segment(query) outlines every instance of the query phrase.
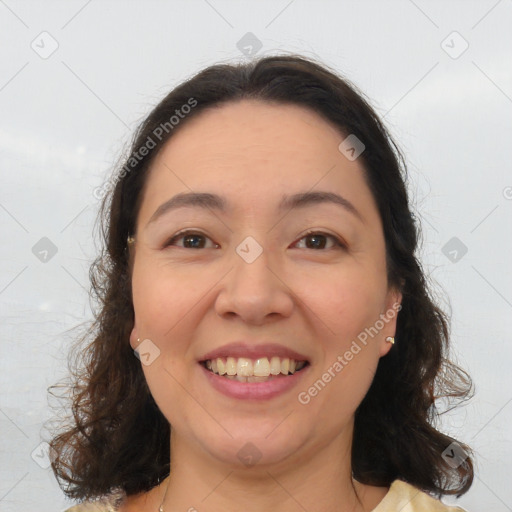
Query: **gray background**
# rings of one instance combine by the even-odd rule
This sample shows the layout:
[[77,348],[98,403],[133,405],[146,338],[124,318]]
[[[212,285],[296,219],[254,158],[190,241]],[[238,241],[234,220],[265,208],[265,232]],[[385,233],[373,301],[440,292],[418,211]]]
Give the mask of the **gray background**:
[[428,274],[436,281],[440,303],[452,306],[452,335],[455,357],[474,377],[477,394],[469,404],[444,418],[441,428],[473,446],[478,457],[474,487],[459,501],[468,511],[512,511],[512,449],[511,323],[512,292],[510,267],[512,196],[511,150],[512,130],[512,0],[450,1],[405,0],[389,1],[223,1],[111,2],[105,1],[31,2],[0,0],[0,204],[1,238],[0,298],[2,319],[0,327],[0,511],[56,512],[69,506],[47,466],[43,424],[52,417],[46,389],[66,374],[66,349],[78,331],[68,331],[90,318],[87,269],[95,254],[93,226],[99,202],[93,191],[103,183],[140,118],[172,87],[201,68],[218,61],[242,60],[283,50],[318,58],[343,73],[368,95],[407,155],[410,174],[409,192],[424,228],[421,256]]

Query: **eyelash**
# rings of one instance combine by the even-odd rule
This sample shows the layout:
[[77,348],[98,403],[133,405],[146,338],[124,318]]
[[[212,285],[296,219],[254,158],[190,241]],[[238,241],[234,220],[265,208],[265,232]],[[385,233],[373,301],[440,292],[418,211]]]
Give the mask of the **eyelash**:
[[[301,237],[299,241],[303,240],[303,239],[313,235],[320,235],[332,240],[336,247],[346,250],[347,248],[346,244],[336,237],[328,233],[323,232],[314,230],[310,230]],[[193,235],[200,236],[206,238],[210,238],[202,233],[192,230],[185,230],[174,235],[164,244],[163,248],[169,247],[179,240],[189,235]],[[330,249],[318,249],[321,251],[325,251]],[[187,249],[185,246],[181,248]],[[334,249],[335,247],[329,248]]]

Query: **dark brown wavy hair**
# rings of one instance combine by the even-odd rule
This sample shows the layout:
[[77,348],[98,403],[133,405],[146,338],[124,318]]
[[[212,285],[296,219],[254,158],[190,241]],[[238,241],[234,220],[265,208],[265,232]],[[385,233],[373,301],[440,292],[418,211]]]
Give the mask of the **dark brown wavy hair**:
[[[406,187],[407,173],[403,156],[364,95],[346,80],[324,65],[300,56],[286,54],[262,58],[241,64],[219,64],[206,68],[171,91],[140,124],[134,135],[129,152],[119,163],[106,186],[98,218],[102,243],[101,253],[90,268],[91,298],[95,298],[94,319],[86,333],[77,340],[70,358],[70,377],[64,387],[71,412],[60,428],[53,431],[50,446],[53,472],[67,497],[84,500],[107,496],[116,490],[131,495],[150,490],[168,475],[170,470],[170,425],[153,400],[139,362],[130,346],[129,337],[134,321],[131,285],[131,274],[127,237],[133,233],[149,168],[154,157],[177,130],[205,110],[245,99],[255,99],[276,104],[292,104],[308,108],[337,127],[342,135],[354,134],[365,144],[361,157],[367,183],[378,206],[385,236],[388,283],[402,292],[402,308],[397,318],[396,342],[392,350],[380,360],[372,385],[356,412],[351,462],[354,477],[365,485],[388,486],[396,479],[401,479],[437,497],[447,494],[463,495],[473,482],[473,464],[470,447],[458,443],[468,457],[457,466],[448,464],[442,454],[455,439],[437,429],[441,412],[439,405],[454,407],[472,396],[473,388],[469,375],[449,360],[449,317],[436,303],[431,292],[431,284],[417,257],[420,227],[410,208]],[[148,152],[140,149],[154,145]]]

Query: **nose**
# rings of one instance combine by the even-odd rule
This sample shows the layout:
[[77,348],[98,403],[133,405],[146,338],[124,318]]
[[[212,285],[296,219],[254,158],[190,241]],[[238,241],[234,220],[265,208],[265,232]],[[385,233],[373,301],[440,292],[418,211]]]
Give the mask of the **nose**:
[[274,261],[270,267],[267,253],[265,249],[256,260],[249,263],[235,253],[233,260],[234,268],[222,279],[223,287],[216,297],[215,306],[216,313],[223,318],[238,317],[248,324],[261,325],[277,319],[290,316],[294,305],[292,292],[280,268]]

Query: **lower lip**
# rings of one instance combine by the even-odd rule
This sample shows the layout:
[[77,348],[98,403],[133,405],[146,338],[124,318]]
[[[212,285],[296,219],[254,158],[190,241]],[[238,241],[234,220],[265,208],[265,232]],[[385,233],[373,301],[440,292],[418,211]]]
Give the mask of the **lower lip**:
[[258,400],[267,400],[284,393],[294,387],[302,378],[303,374],[308,371],[309,365],[292,375],[277,377],[271,380],[264,382],[245,383],[223,377],[208,370],[200,364],[199,365],[213,387],[221,393],[232,398]]

